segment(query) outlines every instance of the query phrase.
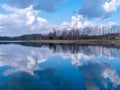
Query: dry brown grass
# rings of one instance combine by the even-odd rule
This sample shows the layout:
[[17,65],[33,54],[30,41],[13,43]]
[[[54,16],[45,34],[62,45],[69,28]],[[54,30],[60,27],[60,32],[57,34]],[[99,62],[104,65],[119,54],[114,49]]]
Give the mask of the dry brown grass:
[[86,44],[99,45],[111,45],[109,44],[114,45],[118,44],[116,45],[120,44],[120,40],[32,40],[29,42],[36,42],[45,43],[58,44]]

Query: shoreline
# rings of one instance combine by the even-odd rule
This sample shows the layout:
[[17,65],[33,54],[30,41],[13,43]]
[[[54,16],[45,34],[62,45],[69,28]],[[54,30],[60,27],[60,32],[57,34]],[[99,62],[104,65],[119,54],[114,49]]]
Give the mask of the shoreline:
[[27,42],[33,42],[40,43],[44,43],[57,44],[82,44],[95,45],[120,45],[120,40],[30,40]]
[[22,42],[25,43],[23,42],[34,43],[43,43],[56,44],[81,44],[85,45],[83,44],[90,45],[120,45],[120,40],[96,40],[98,39],[94,40],[96,39],[92,40],[88,39],[89,40],[14,40],[8,41],[10,40],[5,41],[7,40],[0,41],[0,43],[5,43],[3,42],[12,43],[17,43]]

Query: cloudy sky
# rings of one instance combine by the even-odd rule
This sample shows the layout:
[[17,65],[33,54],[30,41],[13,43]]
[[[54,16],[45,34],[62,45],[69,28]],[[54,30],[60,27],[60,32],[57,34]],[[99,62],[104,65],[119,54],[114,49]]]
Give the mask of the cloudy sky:
[[53,30],[54,29],[60,29],[60,30],[68,28],[83,28],[87,26],[104,25],[111,25],[115,24],[120,25],[120,19],[119,21],[120,15],[120,0],[0,0],[0,35],[5,36],[15,36],[24,34],[39,33],[47,33]]

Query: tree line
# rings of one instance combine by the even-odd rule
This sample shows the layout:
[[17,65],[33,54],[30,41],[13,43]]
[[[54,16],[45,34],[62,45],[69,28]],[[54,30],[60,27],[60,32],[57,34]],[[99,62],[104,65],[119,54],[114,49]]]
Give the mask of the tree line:
[[116,39],[116,36],[118,36],[120,32],[120,27],[116,26],[112,26],[114,27],[88,27],[81,29],[76,29],[72,28],[71,30],[52,30],[54,31],[47,33],[49,34],[31,34],[23,35],[15,37],[0,37],[1,42],[3,40],[71,40],[86,39]]

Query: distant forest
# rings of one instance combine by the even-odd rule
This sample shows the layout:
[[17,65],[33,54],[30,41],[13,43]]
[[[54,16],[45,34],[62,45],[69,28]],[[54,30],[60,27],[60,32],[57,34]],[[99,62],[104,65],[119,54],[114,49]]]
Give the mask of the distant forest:
[[83,29],[79,29],[63,30],[52,30],[54,31],[47,33],[49,34],[28,34],[14,37],[10,37],[2,36],[0,38],[1,41],[6,40],[72,40],[87,39],[119,39],[120,35],[119,32],[120,34],[120,27],[116,26],[112,26],[114,27],[93,27],[95,28],[91,27],[87,27]]

